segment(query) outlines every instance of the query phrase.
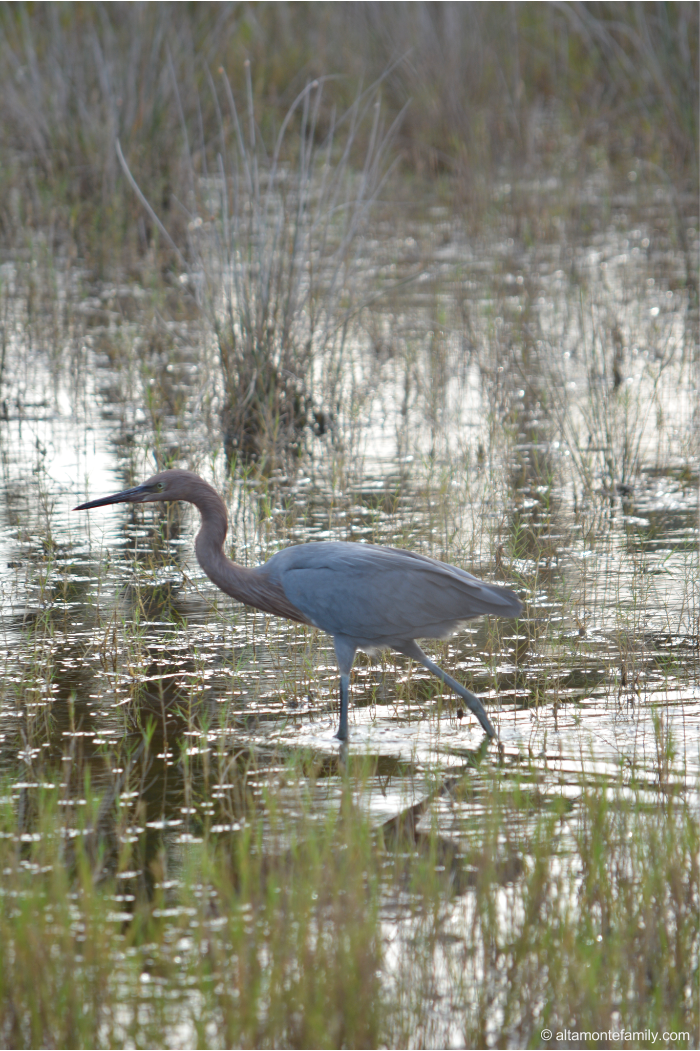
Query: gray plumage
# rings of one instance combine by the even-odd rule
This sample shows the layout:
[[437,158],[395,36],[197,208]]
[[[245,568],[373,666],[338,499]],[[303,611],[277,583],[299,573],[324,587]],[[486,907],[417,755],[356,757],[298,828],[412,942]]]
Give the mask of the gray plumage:
[[228,524],[225,505],[214,489],[193,472],[170,470],[154,476],[140,486],[78,506],[77,511],[119,502],[189,501],[198,507],[203,521],[195,542],[196,555],[203,570],[218,587],[235,598],[258,609],[322,629],[333,637],[340,673],[340,724],[337,737],[346,741],[350,671],[358,648],[371,654],[389,647],[418,661],[461,696],[491,738],[497,736],[479,700],[429,659],[415,642],[420,638],[446,639],[468,621],[485,613],[515,618],[523,611],[519,599],[509,589],[486,584],[462,569],[406,550],[347,542],[320,542],[293,546],[280,551],[262,565],[252,569],[235,564],[222,552]]

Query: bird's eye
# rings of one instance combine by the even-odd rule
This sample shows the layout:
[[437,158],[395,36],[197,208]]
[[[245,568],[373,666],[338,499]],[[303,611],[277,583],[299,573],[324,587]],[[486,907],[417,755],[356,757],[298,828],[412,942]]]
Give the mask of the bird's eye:
[[155,487],[157,491],[162,492],[165,488],[165,483],[161,481],[157,483]]

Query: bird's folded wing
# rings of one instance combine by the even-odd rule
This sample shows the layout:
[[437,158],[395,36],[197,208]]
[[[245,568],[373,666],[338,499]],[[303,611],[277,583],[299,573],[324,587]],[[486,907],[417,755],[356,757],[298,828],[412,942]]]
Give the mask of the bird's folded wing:
[[447,636],[462,622],[487,613],[517,617],[521,607],[515,595],[507,589],[485,584],[463,570],[394,549],[374,548],[369,545],[311,544],[299,549],[280,566],[279,580],[289,601],[315,625],[332,634],[342,634],[364,641]]

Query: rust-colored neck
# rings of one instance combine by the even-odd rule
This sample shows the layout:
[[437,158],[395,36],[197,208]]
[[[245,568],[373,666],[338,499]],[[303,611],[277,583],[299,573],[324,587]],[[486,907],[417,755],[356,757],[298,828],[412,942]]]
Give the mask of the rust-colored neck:
[[304,623],[310,622],[287,598],[281,585],[271,581],[259,573],[258,569],[241,566],[227,557],[223,550],[228,524],[226,508],[220,496],[209,484],[198,478],[198,483],[192,486],[187,498],[200,512],[202,524],[195,541],[195,551],[199,564],[210,579],[224,592],[241,602],[269,613]]

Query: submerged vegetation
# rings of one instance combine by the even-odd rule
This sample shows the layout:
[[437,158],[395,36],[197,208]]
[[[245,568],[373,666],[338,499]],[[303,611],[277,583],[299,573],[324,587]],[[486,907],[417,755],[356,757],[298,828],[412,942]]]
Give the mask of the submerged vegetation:
[[[698,1046],[699,1018],[700,563],[698,541],[698,5],[688,4],[257,4],[10,4],[0,7],[0,465],[0,581],[4,670],[0,689],[0,1047],[355,1047]],[[520,622],[476,621],[444,645],[443,659],[484,701],[504,743],[497,755],[437,681],[393,655],[355,664],[349,755],[334,742],[336,672],[329,638],[237,606],[201,577],[190,549],[194,520],[182,506],[118,509],[79,522],[69,508],[152,475],[154,464],[200,470],[226,495],[233,557],[252,565],[289,543],[343,538],[412,548],[510,584],[527,605]]]

